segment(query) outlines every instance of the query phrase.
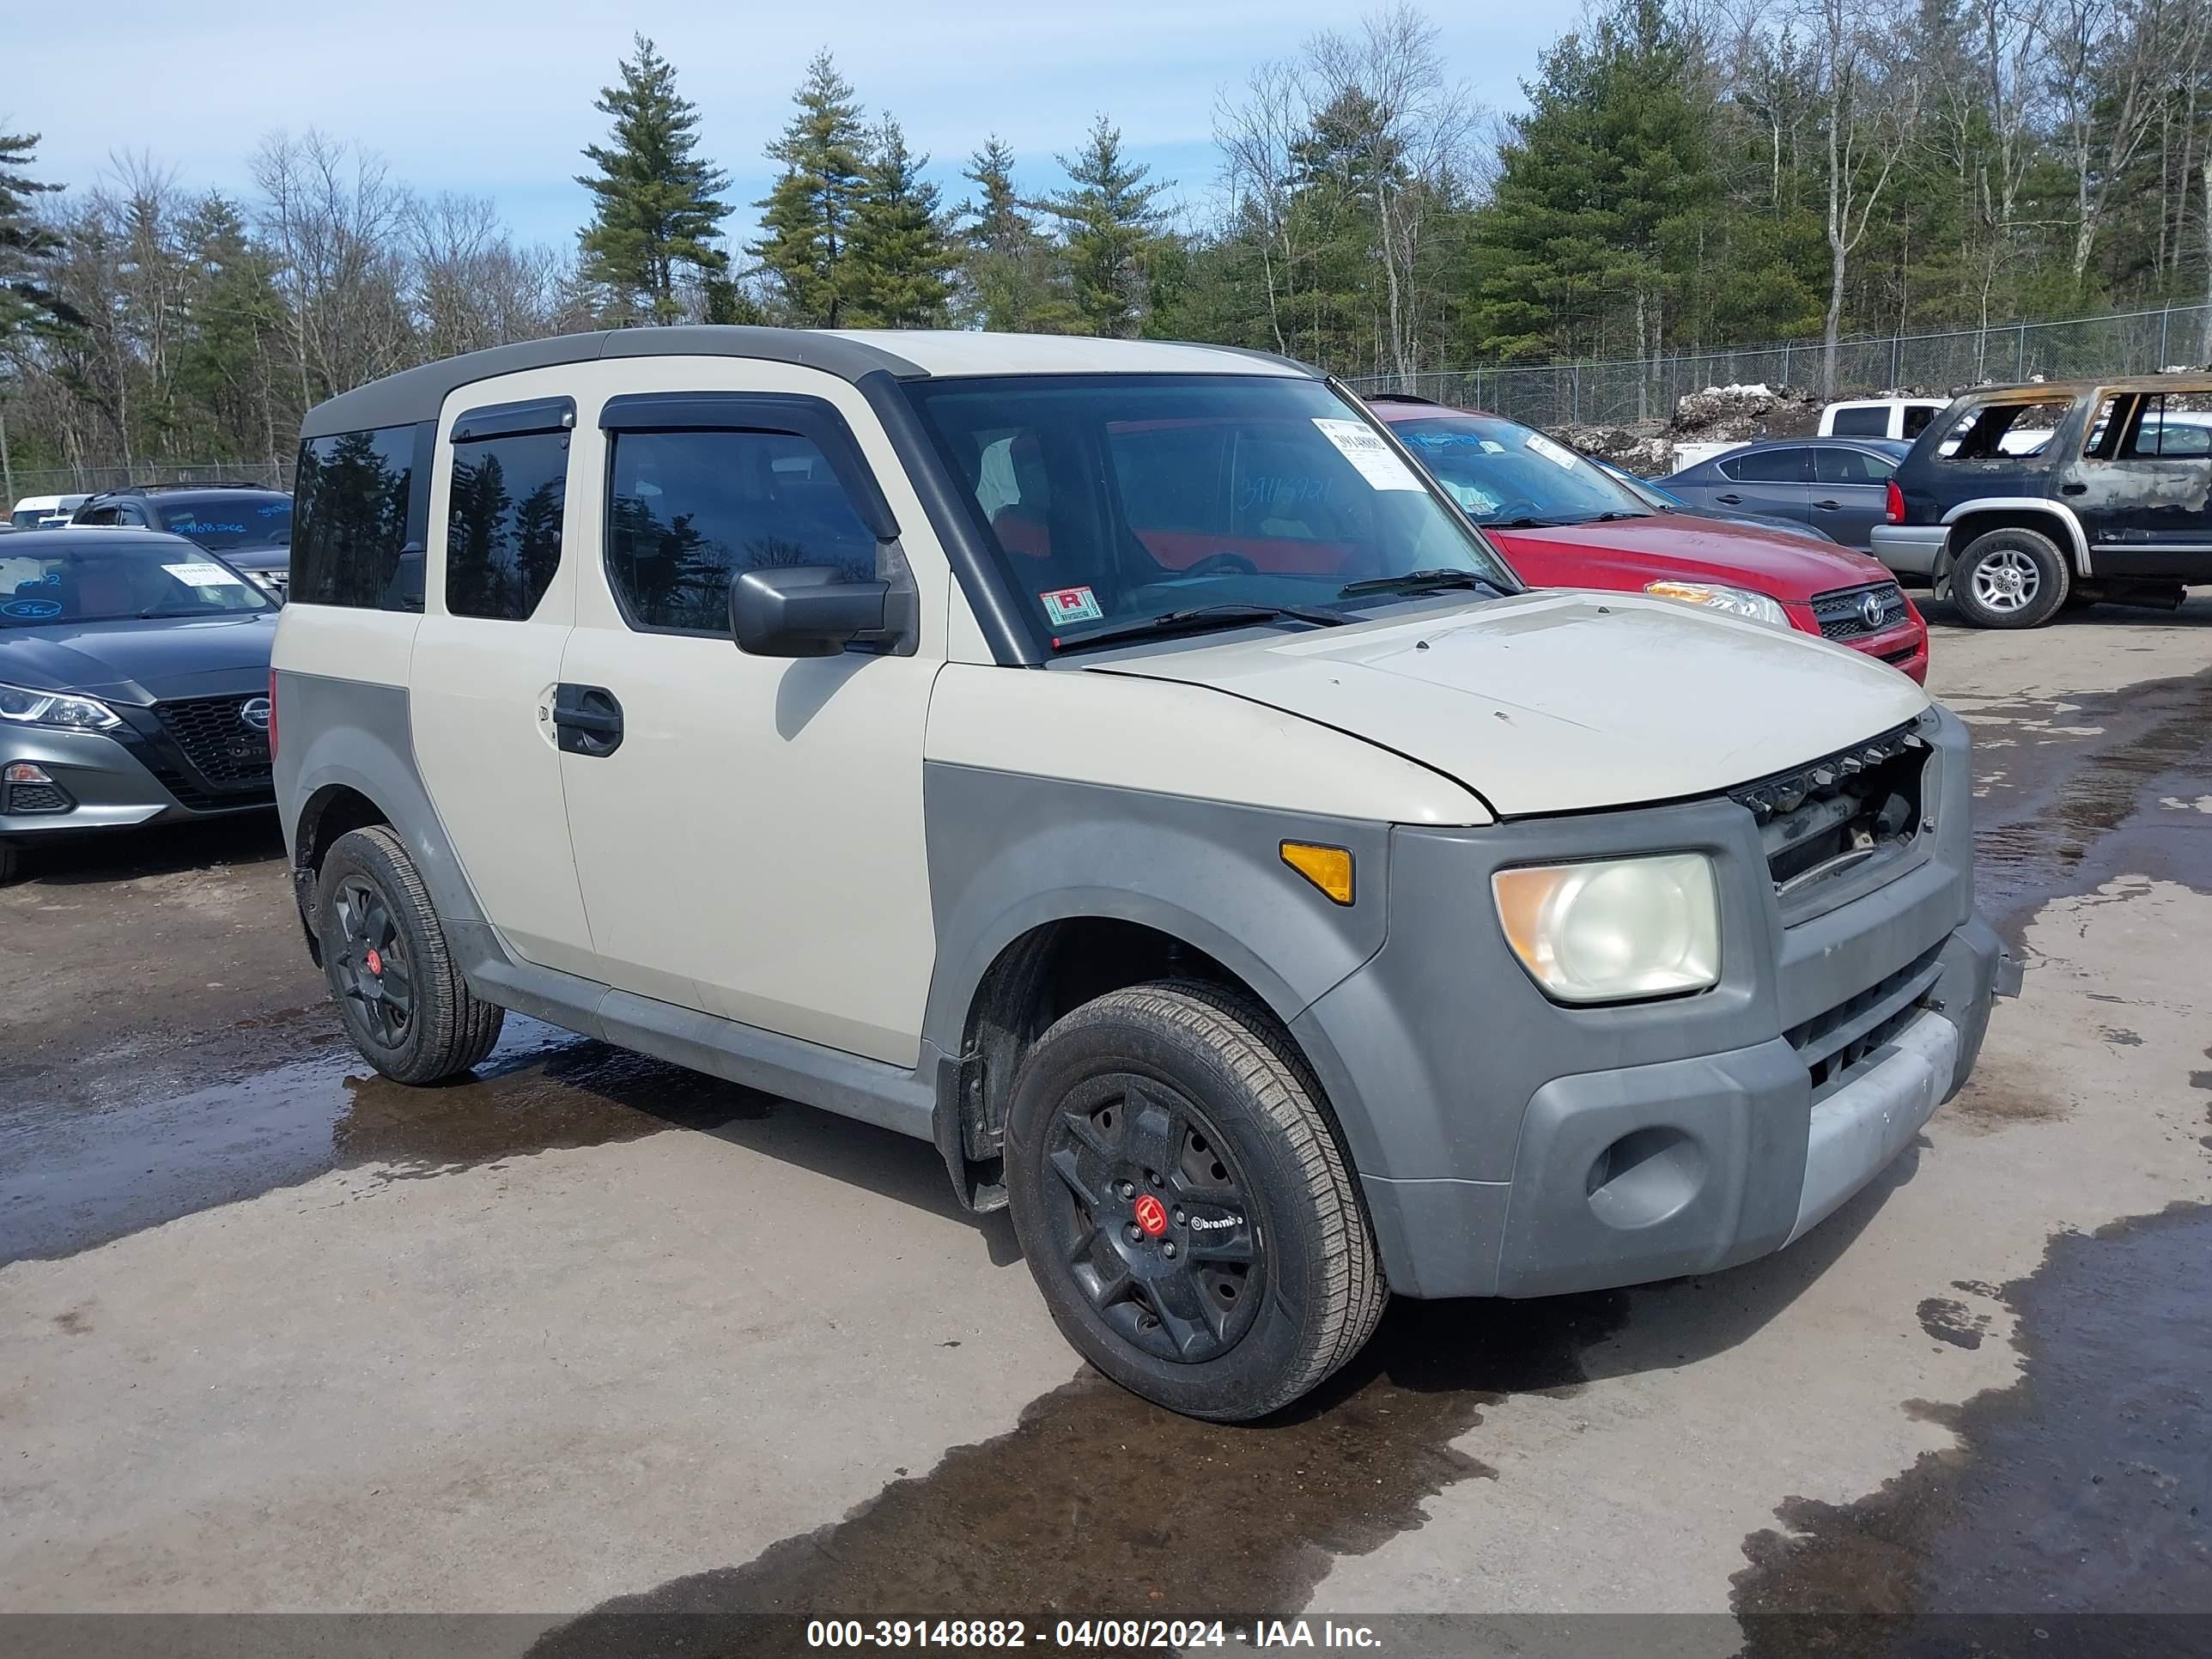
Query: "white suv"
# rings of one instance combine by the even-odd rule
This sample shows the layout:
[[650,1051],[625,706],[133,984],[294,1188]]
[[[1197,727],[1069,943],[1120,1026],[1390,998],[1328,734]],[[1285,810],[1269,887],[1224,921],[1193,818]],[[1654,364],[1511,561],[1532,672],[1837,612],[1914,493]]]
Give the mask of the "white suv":
[[1007,1205],[1040,1286],[1073,1346],[1121,1383],[1181,1412],[1247,1419],[1293,1401],[1361,1347],[1387,1297],[1528,1296],[1724,1267],[1796,1239],[1885,1165],[1970,1071],[2006,961],[1972,907],[1966,734],[1904,676],[1841,647],[1662,600],[1524,589],[1483,537],[1352,398],[1297,363],[1221,349],[1068,338],[676,328],[554,338],[430,365],[341,395],[305,422],[290,596],[274,647],[276,779],[308,936],[363,1054],[388,1077],[429,1084],[483,1059],[507,1008],[933,1142],[966,1204]]

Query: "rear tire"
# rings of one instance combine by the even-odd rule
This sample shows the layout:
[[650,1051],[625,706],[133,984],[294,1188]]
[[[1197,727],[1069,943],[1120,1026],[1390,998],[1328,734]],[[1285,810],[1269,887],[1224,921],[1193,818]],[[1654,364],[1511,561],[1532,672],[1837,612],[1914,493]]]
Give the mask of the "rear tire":
[[1249,997],[1209,983],[1163,981],[1109,994],[1072,1011],[1038,1038],[1016,1077],[1006,1135],[1006,1174],[1013,1223],[1034,1276],[1062,1334],[1096,1367],[1131,1391],[1176,1412],[1218,1421],[1255,1419],[1289,1405],[1350,1359],[1371,1335],[1389,1295],[1355,1180],[1323,1110],[1320,1087],[1285,1031]]
[[2047,624],[2066,605],[2071,587],[2071,566],[2056,543],[2037,531],[2007,526],[1984,533],[1969,543],[1952,567],[1949,581],[1950,596],[1966,622],[1978,628],[2024,629]]
[[394,831],[379,824],[339,836],[325,858],[317,885],[316,915],[325,975],[355,1046],[377,1071],[393,1080],[411,1085],[433,1084],[469,1071],[497,1043],[505,1010],[474,996],[454,963],[426,887]]

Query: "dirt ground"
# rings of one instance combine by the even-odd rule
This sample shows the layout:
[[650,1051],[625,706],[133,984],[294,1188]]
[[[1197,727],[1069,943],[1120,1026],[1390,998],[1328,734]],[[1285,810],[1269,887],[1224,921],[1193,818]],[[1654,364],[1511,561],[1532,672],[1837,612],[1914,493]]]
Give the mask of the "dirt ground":
[[[343,1046],[300,939],[273,825],[216,826],[46,859],[0,896],[0,1613],[429,1613],[507,1619],[407,1627],[416,1648],[556,1652],[761,1650],[714,1620],[756,1613],[1393,1617],[1392,1651],[1585,1652],[1586,1617],[1674,1620],[1607,1632],[1614,1650],[1799,1651],[1814,1616],[1834,1652],[1932,1651],[1895,1614],[2018,1616],[2020,1638],[2126,1629],[2138,1652],[2201,1650],[2212,1619],[2212,1324],[2203,1315],[2212,1222],[2212,592],[2172,616],[2097,609],[2027,636],[1938,629],[1932,685],[1974,728],[1982,903],[2029,965],[2024,994],[1996,1012],[1978,1079],[1875,1185],[1794,1248],[1727,1274],[1534,1304],[1398,1304],[1368,1354],[1284,1421],[1221,1428],[1158,1413],[1085,1372],[1043,1314],[1004,1221],[960,1213],[932,1148],[514,1019],[477,1079],[415,1092],[373,1079]],[[240,1627],[128,1626],[150,1650],[245,1645]]]

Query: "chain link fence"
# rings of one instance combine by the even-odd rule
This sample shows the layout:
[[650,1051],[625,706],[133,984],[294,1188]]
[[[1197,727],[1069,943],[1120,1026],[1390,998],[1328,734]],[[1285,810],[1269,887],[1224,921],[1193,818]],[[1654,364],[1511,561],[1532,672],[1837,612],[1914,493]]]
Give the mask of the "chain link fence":
[[[1904,391],[1943,396],[1977,384],[2045,379],[2105,378],[2212,362],[2212,306],[2198,305],[2041,323],[1844,341],[1838,349],[1836,396],[1844,398]],[[1348,376],[1347,383],[1358,392],[1408,391],[1443,403],[1482,408],[1540,428],[1666,422],[1682,395],[1730,384],[1808,388],[1818,383],[1824,348],[1815,341],[1614,361],[1416,373],[1407,386],[1395,375]]]
[[245,483],[283,489],[290,489],[291,465],[264,462],[216,462],[191,464],[148,463],[78,465],[74,467],[29,469],[9,467],[0,488],[4,488],[9,505],[28,497],[90,494],[137,485],[160,483]]

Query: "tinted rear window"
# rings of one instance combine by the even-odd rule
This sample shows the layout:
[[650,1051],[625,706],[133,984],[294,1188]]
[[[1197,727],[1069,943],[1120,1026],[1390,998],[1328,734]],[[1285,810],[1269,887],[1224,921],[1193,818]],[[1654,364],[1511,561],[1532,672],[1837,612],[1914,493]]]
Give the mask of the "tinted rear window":
[[1841,448],[1824,448],[1815,452],[1815,478],[1820,483],[1869,485],[1883,483],[1895,470],[1895,462],[1887,456],[1866,451]]
[[289,596],[296,603],[419,611],[422,604],[422,564],[417,472],[418,426],[410,425],[347,433],[307,440],[301,446],[296,484]]
[[1881,406],[1841,409],[1836,411],[1831,424],[1831,431],[1834,435],[1854,436],[1886,436],[1887,432],[1888,410]]
[[1808,452],[1803,447],[1753,451],[1719,463],[1721,471],[1738,482],[1792,483],[1808,481],[1808,470],[1805,465]]
[[280,495],[259,495],[241,492],[238,496],[155,507],[160,528],[216,550],[283,546],[290,543],[294,502]]
[[564,430],[455,443],[448,502],[446,605],[453,615],[519,621],[531,616],[552,580],[561,557],[569,436]]

